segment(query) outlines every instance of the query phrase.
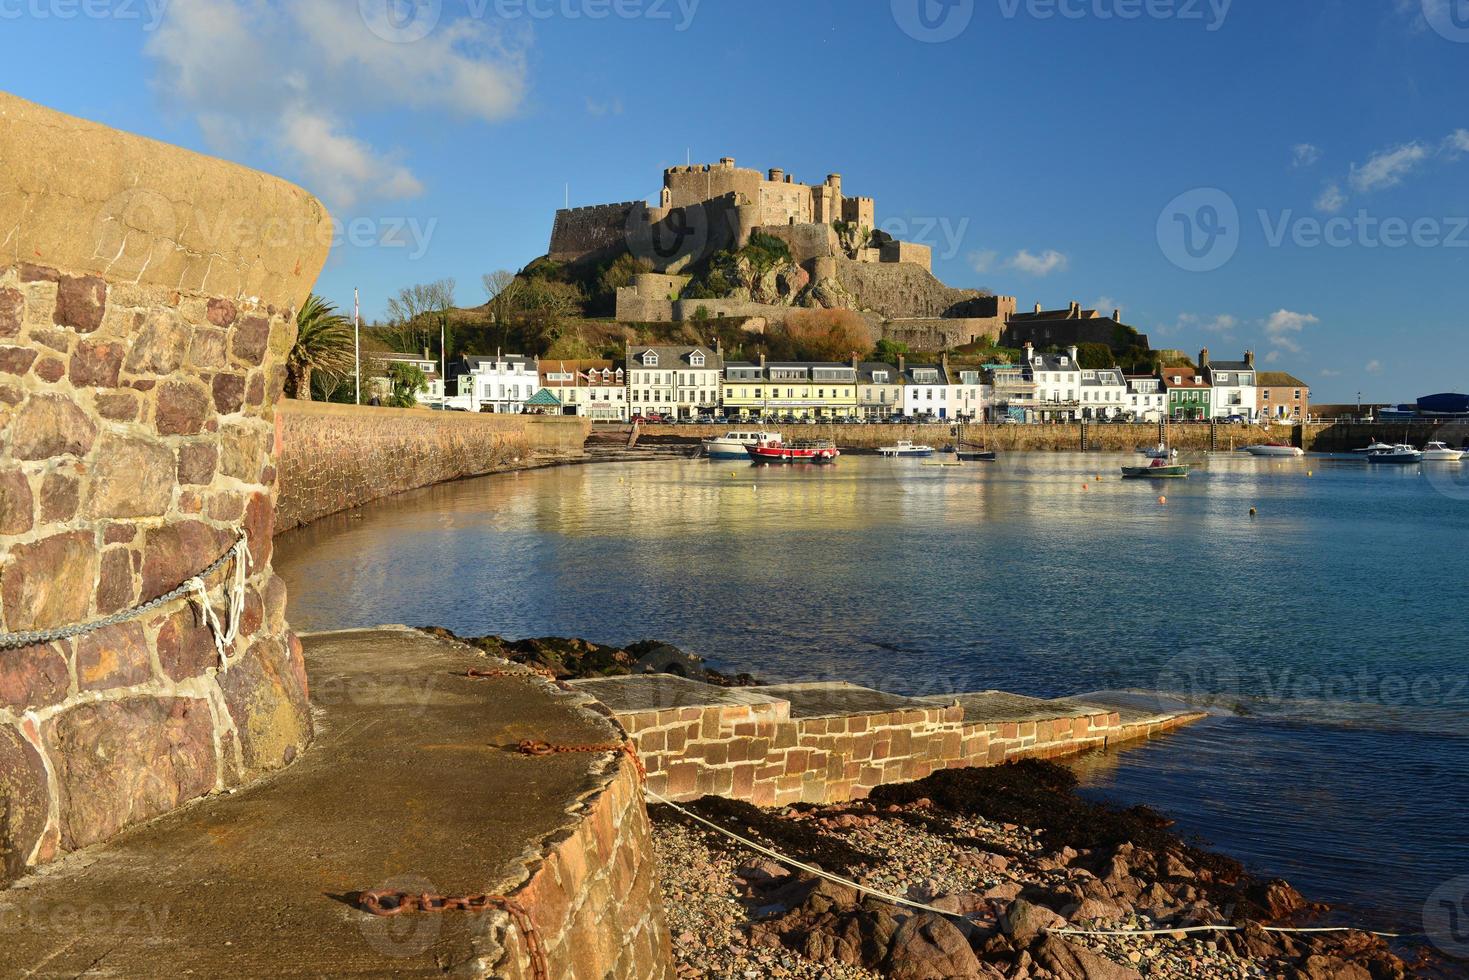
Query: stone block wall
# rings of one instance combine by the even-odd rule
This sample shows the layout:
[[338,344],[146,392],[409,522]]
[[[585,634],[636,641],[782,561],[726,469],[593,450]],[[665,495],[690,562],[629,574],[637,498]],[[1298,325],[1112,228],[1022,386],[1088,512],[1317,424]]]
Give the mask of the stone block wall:
[[[0,651],[0,882],[211,792],[240,785],[292,761],[312,736],[301,648],[286,626],[286,589],[270,568],[277,479],[275,406],[295,332],[294,315],[326,257],[331,220],[311,196],[274,178],[88,123],[0,94],[0,221],[9,231],[0,254],[0,632],[14,634],[84,624],[132,609],[174,589],[221,557],[244,535],[253,554],[238,637],[222,662],[198,608],[185,597],[80,636]],[[206,581],[212,605],[226,622],[225,567]],[[271,244],[248,234],[277,219],[294,230]]]
[[644,202],[625,202],[621,203],[558,210],[555,216],[549,250],[549,257],[557,261],[576,261],[590,254],[612,253],[625,248],[629,218],[635,210],[645,207]]
[[[576,980],[660,980],[671,975],[672,954],[653,854],[650,825],[643,799],[641,779],[625,755],[619,755],[616,777],[603,789],[571,833],[546,856],[530,880],[515,896],[529,911],[555,976]],[[509,980],[536,980],[524,937],[502,917],[502,953],[491,974]]]
[[792,719],[788,703],[704,706],[618,713],[616,717],[634,740],[648,773],[648,789],[676,802],[712,794],[768,806],[784,806],[799,802],[830,803],[865,798],[876,786],[921,779],[943,768],[996,765],[1027,758],[1056,758],[1121,742],[1149,737],[1198,719],[1197,715],[1145,723],[1123,724],[1117,711],[1028,722],[965,723],[963,708],[956,705]]
[[282,490],[275,526],[278,533],[384,497],[446,481],[545,465],[581,458],[591,422],[582,418],[497,415],[390,409],[286,400],[279,411],[282,448],[279,463]]
[[915,351],[944,351],[983,340],[993,343],[997,340],[1003,328],[1003,321],[996,318],[922,318],[885,321],[882,326],[883,338],[903,343]]

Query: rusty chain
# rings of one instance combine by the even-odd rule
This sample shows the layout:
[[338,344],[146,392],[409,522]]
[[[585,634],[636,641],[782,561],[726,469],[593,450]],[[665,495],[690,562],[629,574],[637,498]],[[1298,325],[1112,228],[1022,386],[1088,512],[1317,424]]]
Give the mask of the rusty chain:
[[482,679],[508,677],[523,677],[539,676],[554,682],[558,680],[554,671],[549,668],[526,665],[519,665],[524,669],[516,670],[504,668],[489,669],[473,668],[466,671],[464,676],[475,679]]
[[382,890],[365,891],[359,895],[358,904],[363,910],[380,917],[390,917],[411,913],[440,914],[453,911],[480,913],[496,910],[508,913],[525,941],[535,980],[551,980],[547,955],[539,934],[526,908],[509,897],[486,894],[459,896],[448,896],[431,893],[416,893]]
[[638,774],[640,783],[646,784],[647,778],[647,771],[637,752],[636,746],[631,739],[618,743],[589,744],[585,745],[555,745],[542,741],[526,739],[519,743],[518,750],[521,754],[542,757],[559,754],[580,753],[599,753],[622,752],[632,760]]

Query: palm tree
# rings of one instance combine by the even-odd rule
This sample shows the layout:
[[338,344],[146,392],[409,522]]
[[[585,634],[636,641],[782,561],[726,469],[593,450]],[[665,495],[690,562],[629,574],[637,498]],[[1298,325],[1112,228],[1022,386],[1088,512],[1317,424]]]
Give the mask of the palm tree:
[[312,400],[311,382],[313,372],[318,371],[335,375],[344,375],[353,371],[355,366],[354,339],[350,320],[336,311],[336,307],[313,292],[299,312],[297,318],[298,334],[295,344],[287,358],[287,391],[290,396],[303,400]]

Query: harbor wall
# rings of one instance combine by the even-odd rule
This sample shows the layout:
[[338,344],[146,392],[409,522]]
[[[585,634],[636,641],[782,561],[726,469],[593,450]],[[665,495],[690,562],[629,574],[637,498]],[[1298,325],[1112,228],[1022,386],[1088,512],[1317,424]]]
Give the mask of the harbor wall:
[[280,406],[282,448],[279,466],[282,491],[276,525],[277,533],[392,495],[448,481],[581,459],[591,423],[580,418],[477,414],[393,409],[287,400]]
[[[319,202],[300,189],[261,173],[63,115],[0,93],[0,218],[8,231],[0,251],[0,631],[37,641],[0,650],[0,883],[205,795],[237,787],[292,762],[313,734],[300,646],[285,624],[286,590],[271,565],[277,482],[278,402],[296,316],[327,256],[332,222]],[[227,555],[243,535],[251,552],[234,643],[221,653],[193,592],[143,610]],[[203,580],[210,606],[227,625],[237,557]]]
[[1200,719],[1195,713],[1124,724],[1117,711],[1040,720],[966,723],[964,708],[954,705],[792,719],[788,701],[771,704],[723,705],[622,712],[614,714],[634,741],[648,773],[648,788],[674,801],[694,800],[712,794],[765,806],[843,802],[867,797],[876,786],[922,779],[941,769],[997,765],[1029,758],[1053,759],[1159,735]]

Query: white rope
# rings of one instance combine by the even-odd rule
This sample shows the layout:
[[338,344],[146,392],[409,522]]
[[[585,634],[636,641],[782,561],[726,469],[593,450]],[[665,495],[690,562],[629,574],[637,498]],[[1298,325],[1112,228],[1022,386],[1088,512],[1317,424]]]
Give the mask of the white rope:
[[[892,903],[957,919],[972,921],[972,917],[911,900],[877,890],[796,860],[724,828],[645,788],[645,794],[657,802],[664,804],[746,847],[787,865]],[[1241,931],[1243,927],[1227,925],[1204,925],[1146,930],[1084,930],[1065,928],[1048,928],[1043,931],[1050,934],[1086,936],[1156,936],[1180,933]],[[1401,938],[1399,933],[1372,932],[1344,927],[1314,928],[1292,928],[1260,926],[1264,931],[1272,933],[1326,933],[1365,932],[1370,935],[1389,938]]]
[[207,586],[202,577],[196,576],[184,583],[185,588],[193,592],[192,598],[200,606],[200,618],[211,631],[219,658],[219,667],[222,672],[228,670],[228,654],[233,648],[238,635],[243,614],[246,595],[246,583],[253,557],[248,547],[247,539],[243,535],[230,550],[233,560],[232,580],[226,588],[228,628],[222,625],[210,602]]

